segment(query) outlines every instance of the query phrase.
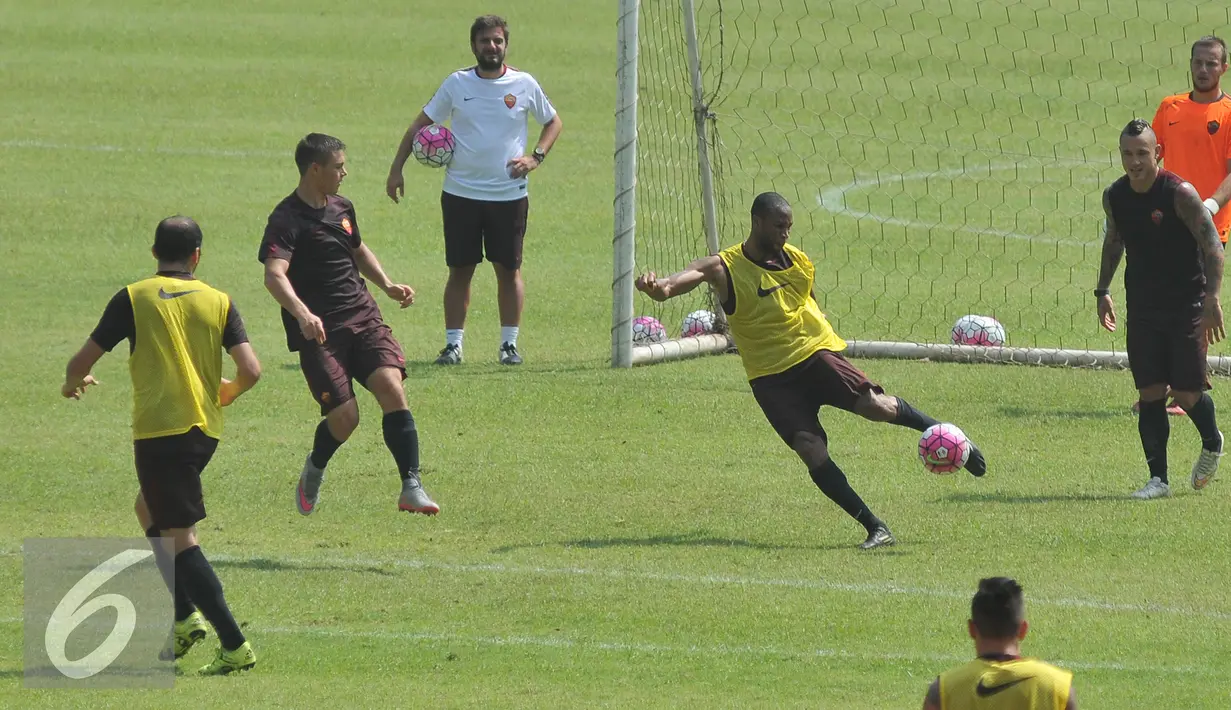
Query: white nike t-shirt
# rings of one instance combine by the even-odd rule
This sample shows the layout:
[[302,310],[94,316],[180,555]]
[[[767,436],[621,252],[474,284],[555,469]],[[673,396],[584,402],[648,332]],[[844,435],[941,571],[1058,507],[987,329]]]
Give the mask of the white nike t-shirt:
[[483,80],[472,66],[449,75],[422,111],[435,123],[448,123],[455,137],[454,155],[446,171],[443,189],[450,194],[471,199],[490,201],[518,200],[527,194],[527,178],[511,178],[506,164],[514,158],[527,154],[527,116],[531,116],[541,125],[550,122],[557,114],[538,82],[529,74],[507,66],[502,77]]

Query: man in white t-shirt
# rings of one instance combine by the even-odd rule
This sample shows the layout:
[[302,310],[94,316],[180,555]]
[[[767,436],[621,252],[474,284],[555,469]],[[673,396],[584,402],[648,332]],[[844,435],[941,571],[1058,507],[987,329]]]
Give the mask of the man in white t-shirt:
[[[425,125],[449,122],[455,138],[454,156],[447,169],[441,197],[446,258],[449,274],[444,295],[446,344],[435,363],[456,365],[462,361],[463,332],[474,269],[486,257],[496,272],[501,326],[500,364],[515,365],[523,361],[517,350],[517,339],[524,299],[524,286],[521,278],[522,248],[528,211],[527,174],[541,165],[563,127],[561,119],[534,77],[504,64],[509,32],[505,19],[490,15],[477,18],[470,28],[471,47],[478,64],[450,74],[405,133],[387,179],[387,195],[396,202],[404,193],[403,167],[411,153],[413,137]],[[527,117],[532,117],[543,126],[535,147],[527,152]]]

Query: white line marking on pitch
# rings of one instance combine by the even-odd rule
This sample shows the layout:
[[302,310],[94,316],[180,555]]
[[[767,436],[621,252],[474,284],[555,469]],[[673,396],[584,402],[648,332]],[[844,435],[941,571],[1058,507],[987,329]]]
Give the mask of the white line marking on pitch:
[[0,148],[11,148],[111,153],[133,153],[202,156],[213,157],[238,157],[242,158],[261,157],[285,157],[283,153],[266,150],[252,150],[197,148],[182,148],[162,147],[146,148],[105,145],[77,145],[31,140],[9,140],[0,142]]
[[[946,599],[969,600],[970,592],[923,587],[905,586],[890,583],[853,583],[807,578],[767,578],[730,575],[691,575],[676,573],[620,569],[616,568],[554,567],[511,565],[500,563],[456,563],[425,560],[383,559],[354,557],[293,557],[270,555],[237,555],[212,552],[210,559],[225,563],[258,563],[262,561],[293,567],[328,566],[354,568],[402,567],[406,569],[522,576],[571,576],[714,586],[775,587],[845,592],[860,594],[886,594]],[[1231,621],[1231,612],[1214,609],[1111,602],[1094,599],[1060,597],[1032,596],[1029,603],[1036,605],[1090,609],[1109,612],[1139,614],[1163,614]],[[0,551],[1,557],[17,557],[20,551]]]
[[[1077,246],[1086,246],[1097,243],[1101,236],[1089,241],[1070,239],[1057,239],[995,228],[964,225],[952,225],[940,222],[935,223],[878,214],[873,212],[853,209],[846,205],[847,193],[875,188],[887,184],[904,183],[937,177],[948,178],[982,175],[989,176],[994,172],[1023,168],[1022,163],[1006,163],[980,166],[862,177],[857,177],[854,181],[820,190],[816,199],[818,206],[832,214],[861,219],[868,219],[883,224],[913,228],[931,229],[936,228],[971,234],[995,236],[1009,239]],[[1055,164],[1086,165],[1087,161],[1067,160],[1056,160]]]
[[[834,658],[884,662],[901,661],[925,663],[950,664],[969,660],[969,656],[919,653],[868,653],[826,648],[794,649],[769,646],[735,645],[678,645],[637,642],[605,641],[581,641],[555,636],[478,636],[431,632],[364,631],[322,627],[280,627],[262,628],[257,626],[252,628],[256,634],[265,633],[296,635],[312,635],[340,638],[366,638],[414,642],[464,644],[486,646],[522,646],[558,649],[574,649],[664,655],[737,656],[762,656],[804,658]],[[1207,667],[1138,665],[1115,662],[1055,661],[1058,665],[1076,670],[1098,670],[1165,674],[1169,673],[1208,674],[1214,670]]]
[[[502,563],[454,563],[419,560],[385,560],[358,558],[299,558],[244,556],[213,554],[210,558],[223,562],[242,562],[266,559],[272,562],[293,565],[321,565],[375,567],[389,566],[420,570],[536,576],[576,576],[700,585],[796,588],[858,593],[887,594],[968,600],[970,592],[898,585],[890,583],[848,583],[817,579],[763,578],[726,575],[690,575],[667,572],[573,567],[550,567],[507,565]],[[1167,614],[1225,620],[1231,620],[1231,613],[1216,610],[1156,605],[1116,603],[1090,599],[1037,597],[1031,596],[1030,604],[1074,608],[1082,608],[1124,613]]]
[[[518,635],[512,636],[482,636],[429,632],[372,631],[343,629],[334,627],[264,627],[254,624],[249,630],[250,635],[277,634],[356,639],[366,638],[412,642],[463,644],[486,646],[515,646],[650,654],[720,656],[763,656],[805,658],[836,658],[886,662],[897,661],[948,664],[969,660],[967,656],[923,653],[872,653],[823,648],[791,649],[771,646],[729,645],[675,645],[639,642],[609,641],[578,641],[562,637]],[[1058,665],[1075,670],[1098,670],[1157,674],[1180,673],[1206,675],[1213,671],[1207,667],[1128,664],[1117,662],[1052,660]],[[0,618],[0,625],[22,624],[22,618]]]

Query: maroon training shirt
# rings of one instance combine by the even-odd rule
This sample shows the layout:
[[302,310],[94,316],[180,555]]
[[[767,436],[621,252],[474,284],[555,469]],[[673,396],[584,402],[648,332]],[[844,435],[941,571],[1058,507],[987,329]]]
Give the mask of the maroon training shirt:
[[[312,208],[293,192],[274,208],[268,219],[258,258],[263,264],[270,257],[289,261],[288,277],[295,292],[313,314],[322,320],[326,333],[343,328],[359,331],[381,319],[380,311],[361,276],[353,253],[362,243],[353,205],[348,199],[334,195],[327,196],[327,204],[321,209]],[[306,344],[297,321],[283,308],[281,312],[289,350],[296,351]]]

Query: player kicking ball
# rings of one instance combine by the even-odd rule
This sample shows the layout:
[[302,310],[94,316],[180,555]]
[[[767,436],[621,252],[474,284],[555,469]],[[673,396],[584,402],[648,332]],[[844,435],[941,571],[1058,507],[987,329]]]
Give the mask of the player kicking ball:
[[[847,346],[828,323],[813,294],[815,266],[803,252],[787,243],[793,223],[791,206],[780,194],[770,192],[757,195],[751,207],[751,230],[747,241],[693,262],[684,270],[660,280],[652,271],[637,278],[636,287],[658,302],[689,292],[707,282],[718,295],[756,399],[774,430],[801,458],[818,488],[866,529],[868,538],[859,546],[867,550],[896,543],[887,525],[869,510],[830,455],[827,436],[818,419],[820,407],[828,405],[852,412],[872,421],[887,422],[921,431],[939,423],[899,397],[889,396],[839,353]],[[984,476],[987,462],[972,442],[966,469],[976,476]]]

